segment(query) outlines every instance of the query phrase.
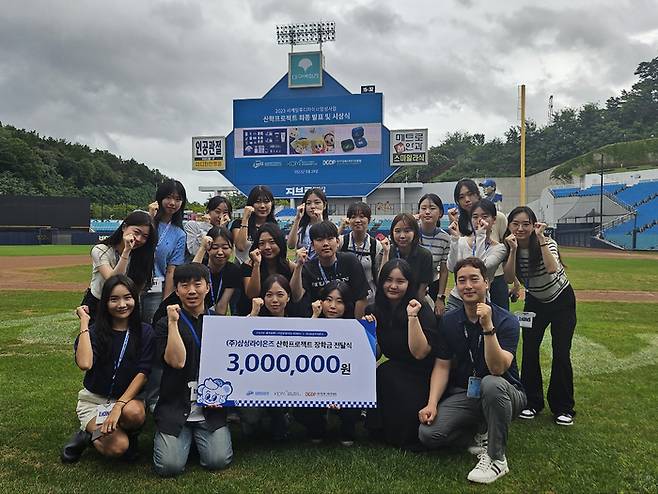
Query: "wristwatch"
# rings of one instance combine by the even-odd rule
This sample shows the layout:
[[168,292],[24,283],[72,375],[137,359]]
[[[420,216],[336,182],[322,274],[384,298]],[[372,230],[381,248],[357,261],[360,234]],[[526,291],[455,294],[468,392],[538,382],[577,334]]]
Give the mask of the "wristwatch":
[[486,336],[490,336],[495,334],[496,333],[496,329],[495,327],[488,331],[482,331],[482,335]]

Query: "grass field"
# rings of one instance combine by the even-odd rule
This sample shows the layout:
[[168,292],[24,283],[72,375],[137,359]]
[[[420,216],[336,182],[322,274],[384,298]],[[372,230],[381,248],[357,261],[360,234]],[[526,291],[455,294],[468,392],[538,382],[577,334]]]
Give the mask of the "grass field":
[[91,250],[91,246],[87,245],[30,245],[12,246],[2,245],[0,248],[0,256],[42,256],[65,255],[88,255]]
[[[193,459],[186,474],[175,480],[161,480],[152,473],[150,458],[153,427],[150,420],[140,443],[141,459],[134,465],[106,460],[89,450],[78,464],[67,466],[58,462],[60,448],[77,426],[75,412],[76,395],[81,386],[82,374],[74,364],[71,344],[78,328],[73,309],[80,299],[81,292],[2,291],[0,295],[3,309],[0,319],[0,487],[0,492],[115,492],[129,489],[138,492],[495,492],[658,492],[657,394],[653,378],[658,372],[658,330],[654,321],[658,306],[633,303],[590,302],[578,304],[578,326],[573,348],[577,409],[576,425],[568,429],[555,426],[547,412],[531,422],[513,422],[508,450],[510,473],[490,487],[469,484],[465,477],[476,461],[467,452],[449,451],[425,454],[405,453],[368,441],[362,431],[356,447],[344,448],[332,442],[322,446],[310,446],[299,428],[293,428],[293,439],[282,445],[246,440],[234,429],[234,462],[225,472],[205,473]],[[644,260],[632,266],[625,261],[568,257],[569,273],[578,289],[599,289],[607,278],[615,290],[639,290],[636,284],[646,277],[656,280],[656,268]],[[86,267],[49,269],[48,279],[85,280],[90,275]],[[544,371],[550,369],[550,335],[546,336],[542,355]],[[604,277],[589,272],[593,265],[605,271]]]

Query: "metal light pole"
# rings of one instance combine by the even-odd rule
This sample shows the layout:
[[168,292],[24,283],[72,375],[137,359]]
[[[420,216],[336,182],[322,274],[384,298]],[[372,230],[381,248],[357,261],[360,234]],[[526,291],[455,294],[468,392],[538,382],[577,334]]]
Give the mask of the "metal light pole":
[[604,170],[603,168],[604,164],[603,153],[601,153],[600,162],[600,237],[603,238],[603,196],[604,174]]

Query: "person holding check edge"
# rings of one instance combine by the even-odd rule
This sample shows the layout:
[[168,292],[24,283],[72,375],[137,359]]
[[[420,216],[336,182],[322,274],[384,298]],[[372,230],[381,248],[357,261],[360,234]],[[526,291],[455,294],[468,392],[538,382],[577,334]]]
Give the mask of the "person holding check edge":
[[462,309],[450,311],[443,316],[433,350],[435,361],[431,376],[427,405],[417,413],[421,424],[418,432],[420,441],[428,448],[436,448],[455,443],[463,436],[479,431],[475,436],[475,444],[468,451],[479,456],[479,461],[467,476],[469,481],[489,484],[510,471],[505,454],[510,421],[526,406],[526,396],[519,379],[515,356],[519,335],[519,322],[513,314],[497,306],[485,303],[488,287],[487,270],[482,260],[471,256],[458,262],[455,268],[455,281],[464,305]]

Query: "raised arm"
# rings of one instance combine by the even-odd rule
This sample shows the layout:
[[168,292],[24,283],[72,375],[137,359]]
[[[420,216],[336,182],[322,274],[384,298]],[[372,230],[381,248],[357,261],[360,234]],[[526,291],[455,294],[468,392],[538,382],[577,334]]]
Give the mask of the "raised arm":
[[548,274],[556,273],[559,268],[559,264],[557,258],[550,249],[550,243],[548,238],[543,235],[547,224],[538,222],[534,226],[534,230],[540,246],[543,263]]
[[[484,335],[484,355],[486,364],[491,374],[499,376],[505,373],[509,368],[513,360],[513,355],[501,347],[495,333],[488,335]],[[494,327],[491,316],[492,312],[491,306],[485,303],[478,303],[477,308],[477,313],[480,324],[484,332],[490,332],[494,330]]]
[[185,366],[186,358],[186,350],[178,328],[178,323],[180,315],[180,306],[176,304],[167,306],[168,330],[167,342],[164,353],[164,361],[171,367],[175,369],[181,369]]
[[516,270],[516,258],[518,245],[516,237],[513,233],[505,238],[505,243],[508,247],[509,251],[507,259],[504,265],[504,272],[505,280],[508,284],[513,283],[517,275]]
[[80,320],[80,329],[78,339],[78,343],[75,354],[75,358],[76,364],[82,371],[86,371],[92,368],[93,364],[93,352],[89,330],[89,323],[90,319],[87,306],[81,306],[76,309],[76,313]]
[[250,216],[253,214],[254,210],[253,206],[245,206],[244,211],[239,230],[234,236],[234,242],[236,250],[244,251],[247,247],[248,232],[249,220]]
[[288,237],[287,243],[288,249],[295,249],[297,246],[298,238],[298,234],[299,224],[304,213],[305,209],[305,204],[302,204],[297,207],[297,212]]
[[419,320],[418,315],[422,306],[421,303],[414,299],[412,299],[407,306],[408,324],[408,343],[410,352],[416,359],[420,360],[426,357],[431,352],[431,347],[423,331]]

